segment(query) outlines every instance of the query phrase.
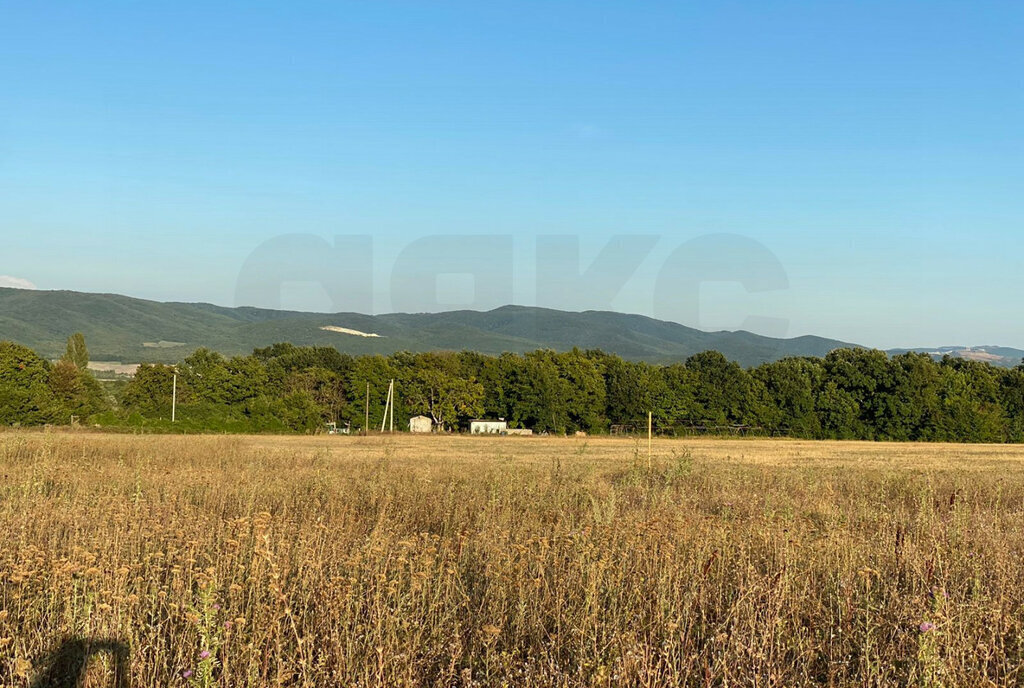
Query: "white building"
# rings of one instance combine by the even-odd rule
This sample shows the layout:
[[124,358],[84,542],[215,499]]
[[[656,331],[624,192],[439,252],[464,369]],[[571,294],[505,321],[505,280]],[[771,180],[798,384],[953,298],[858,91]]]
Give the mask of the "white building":
[[409,433],[431,433],[433,425],[431,418],[430,417],[419,415],[409,419]]
[[503,420],[472,420],[470,423],[470,434],[507,434],[507,422]]

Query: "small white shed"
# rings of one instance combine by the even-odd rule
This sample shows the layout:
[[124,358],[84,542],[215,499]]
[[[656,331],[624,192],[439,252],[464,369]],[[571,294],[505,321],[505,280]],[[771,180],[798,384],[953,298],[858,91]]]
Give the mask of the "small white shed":
[[409,433],[431,433],[433,425],[432,419],[426,416],[418,415],[409,419]]
[[507,432],[507,422],[503,420],[472,420],[470,423],[470,434],[503,434]]

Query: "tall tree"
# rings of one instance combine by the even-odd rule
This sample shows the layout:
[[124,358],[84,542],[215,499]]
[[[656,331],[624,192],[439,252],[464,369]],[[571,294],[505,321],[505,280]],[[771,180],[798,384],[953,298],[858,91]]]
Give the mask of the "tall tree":
[[54,399],[53,413],[55,423],[67,423],[71,421],[72,416],[82,419],[105,410],[107,403],[100,384],[88,370],[78,368],[72,361],[62,360],[52,366],[49,373],[49,385]]
[[912,352],[893,357],[889,362],[888,371],[882,383],[876,389],[871,404],[874,414],[871,420],[875,430],[874,435],[880,439],[899,441],[923,439],[931,432],[940,407],[939,394],[939,367],[929,355]]
[[687,359],[686,366],[694,375],[696,384],[695,400],[703,419],[718,424],[729,423],[759,425],[765,421],[768,398],[764,385],[736,363],[727,359],[722,353],[706,350]]
[[483,411],[483,403],[484,393],[482,385],[472,380],[467,380],[437,368],[423,367],[415,370],[403,386],[406,408],[411,413],[417,413],[430,416],[435,425],[443,429],[455,427],[459,422],[479,416]]
[[187,357],[179,367],[179,383],[184,382],[194,394],[194,400],[214,404],[226,404],[230,402],[232,395],[232,374],[228,367],[228,362],[221,354],[205,348],[200,348]]
[[673,426],[688,425],[701,420],[701,415],[695,399],[696,375],[683,364],[675,363],[658,370],[663,381],[665,391],[663,405],[654,413],[657,421],[659,409],[664,417],[663,422]]
[[285,395],[306,394],[316,406],[322,409],[324,421],[341,422],[353,419],[346,395],[346,387],[343,377],[334,371],[321,367],[315,366],[306,369],[294,371],[288,374],[284,384]]
[[512,421],[515,425],[536,430],[562,433],[566,431],[569,421],[566,409],[566,400],[568,396],[567,384],[560,374],[554,352],[539,350],[526,354],[522,357],[510,356],[503,358],[509,380],[506,386]]
[[[833,428],[839,437],[855,437],[865,439],[875,439],[878,419],[886,413],[877,390],[890,388],[893,384],[891,364],[887,355],[883,351],[860,349],[839,349],[829,353],[824,360],[827,382],[826,387],[830,382],[835,388],[835,393],[826,389],[826,402],[830,409],[830,417],[835,421],[842,417],[847,428]],[[849,418],[846,414],[855,408],[857,417]]]
[[89,354],[84,336],[81,332],[77,332],[68,338],[65,353],[61,359],[72,363],[80,370],[84,370],[88,368],[89,360]]
[[772,428],[797,437],[814,438],[820,437],[822,433],[821,421],[816,411],[815,400],[819,392],[824,374],[820,359],[808,358],[787,358],[776,362],[764,364],[753,371],[753,375],[765,386],[772,401],[776,412]]
[[1003,442],[1006,437],[1006,425],[1003,410],[999,402],[1000,391],[997,377],[992,366],[981,362],[953,358],[946,356],[940,366],[939,394],[941,401],[941,411],[938,419],[935,439],[959,442]]

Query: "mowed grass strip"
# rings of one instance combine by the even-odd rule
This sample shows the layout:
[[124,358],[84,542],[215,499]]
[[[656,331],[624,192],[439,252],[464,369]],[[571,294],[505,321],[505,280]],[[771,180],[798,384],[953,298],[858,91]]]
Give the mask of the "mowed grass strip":
[[733,440],[657,440],[649,460],[646,441],[604,438],[331,437],[307,438],[142,436],[9,432],[0,434],[0,685],[23,686],[53,678],[71,649],[83,658],[86,685],[111,685],[121,660],[136,686],[593,686],[1014,685],[1024,682],[1024,456],[1018,447]]

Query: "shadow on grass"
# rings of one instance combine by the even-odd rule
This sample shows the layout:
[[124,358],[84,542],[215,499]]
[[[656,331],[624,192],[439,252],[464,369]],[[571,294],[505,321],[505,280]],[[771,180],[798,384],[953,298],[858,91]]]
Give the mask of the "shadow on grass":
[[129,665],[129,648],[127,644],[115,640],[105,639],[94,640],[79,638],[69,638],[62,642],[56,650],[44,658],[41,669],[31,684],[31,688],[82,688],[85,684],[85,680],[90,662],[95,658],[106,657],[113,663],[114,675],[113,688],[130,688]]

